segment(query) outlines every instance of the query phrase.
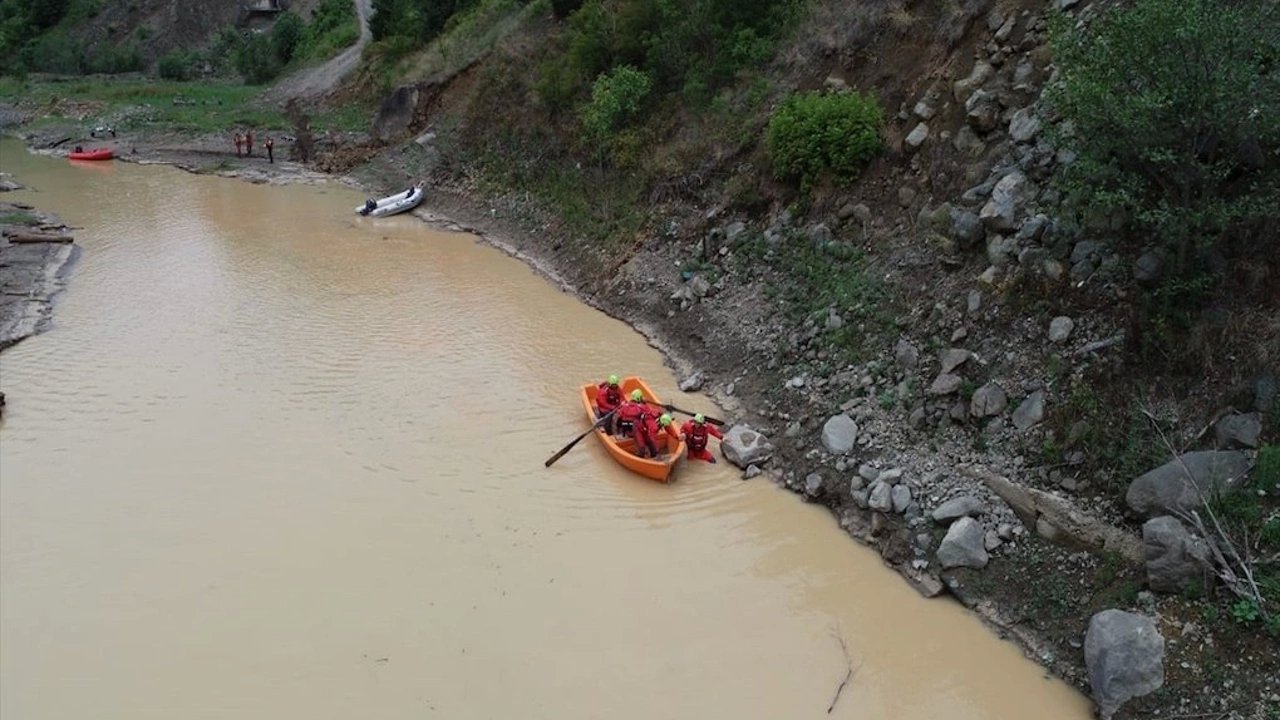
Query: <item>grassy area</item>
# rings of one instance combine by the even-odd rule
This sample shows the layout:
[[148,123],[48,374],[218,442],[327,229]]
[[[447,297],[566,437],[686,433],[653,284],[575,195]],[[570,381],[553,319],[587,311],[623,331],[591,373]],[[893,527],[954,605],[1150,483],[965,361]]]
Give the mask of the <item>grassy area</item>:
[[[239,126],[248,126],[269,130],[286,130],[291,127],[279,110],[257,103],[260,88],[231,83],[166,81],[132,77],[128,78],[78,78],[67,80],[20,80],[0,77],[0,100],[25,107],[43,115],[38,124],[57,124],[73,121],[89,126],[104,124],[123,130],[162,129],[193,133],[216,132]],[[336,108],[315,113],[313,124],[317,130],[361,131],[369,128],[369,114],[367,109],[355,104],[346,104]]]
[[17,211],[13,212],[6,212],[0,213],[0,225],[22,225],[33,226],[39,224],[39,219],[35,216],[26,212]]
[[249,86],[203,82],[160,81],[137,78],[104,80],[100,78],[77,79],[65,81],[21,81],[0,78],[0,99],[42,112],[47,118],[65,120],[80,119],[87,124],[102,122],[123,130],[161,128],[197,132],[222,130],[239,124],[271,129],[282,129],[288,126],[280,111],[255,106],[253,100],[261,90]]

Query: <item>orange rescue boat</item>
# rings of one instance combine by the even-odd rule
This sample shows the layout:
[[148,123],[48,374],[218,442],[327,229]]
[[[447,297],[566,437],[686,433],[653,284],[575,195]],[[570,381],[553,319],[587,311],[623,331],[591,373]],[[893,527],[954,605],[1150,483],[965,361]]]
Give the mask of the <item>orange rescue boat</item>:
[[[659,457],[655,459],[641,458],[634,453],[635,443],[629,438],[614,438],[602,427],[593,431],[606,451],[622,466],[645,477],[664,483],[669,482],[675,465],[685,454],[686,448],[684,441],[675,439],[664,433],[658,436]],[[629,376],[622,379],[620,385],[625,398],[635,389],[641,390],[647,402],[658,406],[661,413],[661,402],[643,380],[637,377]],[[589,421],[594,424],[598,419],[595,406],[595,398],[598,386],[593,383],[582,386],[580,395]]]
[[110,160],[115,156],[111,148],[103,147],[84,150],[71,151],[68,156],[70,160],[89,161],[95,161]]

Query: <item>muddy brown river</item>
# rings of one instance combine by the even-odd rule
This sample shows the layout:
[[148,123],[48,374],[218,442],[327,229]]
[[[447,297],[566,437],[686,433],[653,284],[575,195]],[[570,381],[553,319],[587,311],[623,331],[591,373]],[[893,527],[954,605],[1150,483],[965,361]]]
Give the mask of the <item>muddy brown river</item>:
[[[829,514],[760,479],[743,483],[727,465],[686,467],[669,487],[621,471],[590,438],[548,470],[542,462],[585,427],[573,388],[610,372],[639,374],[683,405],[715,412],[703,397],[680,395],[659,354],[631,329],[560,292],[519,262],[464,235],[435,233],[412,217],[369,220],[351,214],[363,195],[338,185],[274,187],[117,162],[85,166],[33,155],[5,140],[0,165],[31,188],[8,196],[62,214],[84,250],[57,305],[54,328],[0,355],[0,382],[10,401],[0,434],[0,717],[20,719],[381,718],[850,718],[908,720],[1084,719],[1090,704],[950,601],[926,601],[838,529]],[[830,716],[826,710],[851,663],[854,673]]]

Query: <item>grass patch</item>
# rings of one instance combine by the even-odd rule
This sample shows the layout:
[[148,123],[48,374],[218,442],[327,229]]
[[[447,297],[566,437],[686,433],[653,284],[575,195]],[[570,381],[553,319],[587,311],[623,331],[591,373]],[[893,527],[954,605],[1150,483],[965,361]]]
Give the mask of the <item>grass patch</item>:
[[0,225],[20,225],[33,226],[39,224],[39,219],[35,216],[29,213],[20,211],[8,212],[0,213]]
[[864,349],[877,343],[876,338],[891,325],[891,317],[882,303],[887,294],[883,282],[875,275],[866,256],[854,246],[837,242],[818,242],[799,231],[790,231],[771,242],[758,233],[744,233],[734,246],[740,273],[765,278],[765,295],[778,302],[784,313],[794,320],[812,319],[824,327],[831,309],[841,317],[842,325],[824,330],[832,348],[847,362],[864,358]]
[[[36,109],[56,120],[73,120],[87,124],[103,121],[125,130],[156,128],[195,132],[223,131],[236,126],[246,125],[266,129],[287,129],[289,125],[279,111],[254,105],[259,89],[237,84],[204,82],[194,83],[140,79],[124,79],[108,81],[84,79],[65,82],[0,81],[0,99]],[[97,109],[82,120],[77,117],[87,105]]]

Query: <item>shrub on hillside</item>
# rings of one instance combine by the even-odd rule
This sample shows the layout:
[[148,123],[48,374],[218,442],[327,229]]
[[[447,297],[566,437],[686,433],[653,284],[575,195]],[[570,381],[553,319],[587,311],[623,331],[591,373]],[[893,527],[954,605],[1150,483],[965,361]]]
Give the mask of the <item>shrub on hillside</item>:
[[84,70],[84,54],[81,45],[64,32],[55,31],[40,36],[25,46],[20,53],[20,64],[30,71],[62,74],[78,74]]
[[313,59],[326,59],[355,43],[359,35],[358,20],[352,3],[346,0],[324,0],[321,4],[313,11],[294,54],[297,57]]
[[429,42],[442,32],[451,18],[456,14],[474,5],[477,0],[373,0],[374,15],[370,21],[370,29],[375,40],[398,36],[410,37],[421,43]]
[[236,69],[246,84],[262,84],[271,80],[279,73],[280,66],[273,50],[271,42],[268,36],[254,33],[248,36],[236,51],[235,56],[235,63]]
[[599,76],[593,84],[591,101],[582,110],[581,119],[586,130],[594,138],[601,139],[609,137],[637,116],[652,88],[653,82],[649,75],[625,64]]
[[1065,203],[1086,225],[1090,214],[1122,229],[1120,249],[1134,255],[1154,247],[1164,257],[1163,281],[1144,295],[1139,304],[1146,337],[1159,343],[1182,335],[1206,300],[1219,287],[1230,258],[1247,257],[1265,276],[1267,264],[1275,271],[1280,248],[1273,233],[1280,218],[1280,31],[1280,6],[1272,0],[1241,0],[1227,4],[1211,0],[1140,0],[1110,8],[1085,28],[1061,17],[1054,34],[1055,60],[1061,79],[1048,93],[1052,106],[1071,124],[1055,141],[1077,154],[1064,175]]
[[159,59],[156,70],[159,77],[166,80],[185,81],[194,78],[196,74],[196,68],[201,57],[195,52],[185,52],[181,50],[174,50]]
[[84,64],[84,73],[117,74],[142,71],[145,66],[145,60],[139,47],[134,42],[126,45],[108,45],[102,46],[86,57]]
[[800,0],[586,0],[569,17],[566,53],[543,66],[541,86],[553,92],[539,94],[554,108],[567,88],[581,94],[590,80],[615,67],[629,65],[647,72],[654,80],[654,89],[660,92],[683,92],[690,102],[704,102],[743,71],[755,69],[772,55],[778,40],[790,26]]
[[790,95],[769,120],[766,139],[775,174],[781,178],[799,180],[802,189],[808,189],[823,176],[829,174],[840,180],[849,180],[883,149],[880,133],[884,114],[874,97],[853,92],[828,94],[817,92]]

